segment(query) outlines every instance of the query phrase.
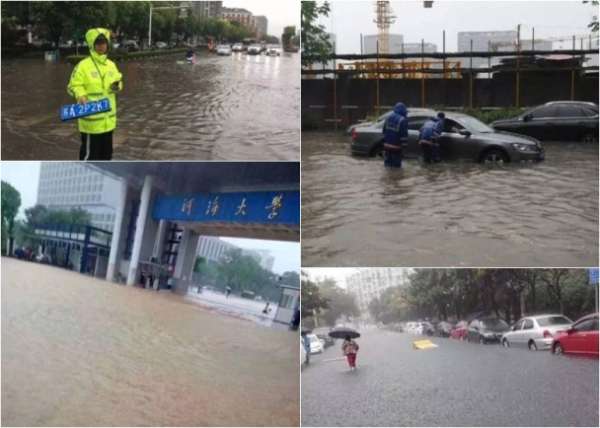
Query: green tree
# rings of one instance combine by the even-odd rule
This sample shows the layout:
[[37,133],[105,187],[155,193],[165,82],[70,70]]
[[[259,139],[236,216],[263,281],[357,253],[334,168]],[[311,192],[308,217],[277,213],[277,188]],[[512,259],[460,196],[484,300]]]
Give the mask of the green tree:
[[329,307],[326,299],[321,295],[320,290],[316,283],[308,279],[303,273],[301,283],[301,315],[303,327],[308,328],[314,327],[314,316],[318,315]]
[[[598,32],[599,30],[599,25],[598,16],[597,14],[593,16],[592,20],[593,21],[588,24],[588,29],[589,27],[592,32]],[[583,3],[585,4],[589,4],[593,7],[595,12],[597,13],[600,2],[597,0],[584,0]]]
[[301,7],[301,37],[302,51],[302,64],[306,66],[316,62],[325,62],[327,58],[332,52],[332,47],[329,41],[329,38],[325,30],[324,26],[316,22],[319,16],[328,16],[330,9],[328,1],[319,5],[316,1],[303,1]]
[[20,193],[9,183],[1,180],[1,206],[2,228],[2,236],[9,238],[6,244],[2,239],[2,244],[8,255],[13,254],[14,232],[15,219],[21,204],[21,198]]
[[295,37],[296,33],[296,27],[294,26],[286,26],[283,31],[283,33],[281,37],[282,43],[284,49],[288,49],[293,46],[293,38]]
[[337,320],[343,317],[351,318],[360,316],[360,312],[356,303],[354,296],[338,286],[334,279],[327,278],[317,283],[321,296],[327,301],[328,307],[327,309],[323,311],[321,318],[326,325],[334,326]]

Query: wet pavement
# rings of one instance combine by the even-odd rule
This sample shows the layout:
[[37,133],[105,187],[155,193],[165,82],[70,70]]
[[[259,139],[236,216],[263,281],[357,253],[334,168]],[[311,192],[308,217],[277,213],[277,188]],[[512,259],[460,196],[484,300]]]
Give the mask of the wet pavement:
[[2,426],[298,426],[299,419],[298,337],[296,333],[269,328],[207,309],[173,294],[122,286],[50,266],[2,258]]
[[[195,65],[184,63],[182,54],[164,56],[150,60],[121,62],[117,65],[124,76],[124,91],[118,97],[118,124],[114,139],[114,159],[166,160],[175,159],[200,160],[299,160],[300,140],[300,86],[299,71],[300,55],[284,53],[281,57],[253,56],[237,53],[228,58],[201,52]],[[2,160],[77,160],[80,142],[75,122],[60,123],[58,111],[61,105],[74,102],[65,91],[73,66],[64,62],[55,64],[33,59],[7,59],[2,62]]]
[[420,336],[376,330],[365,330],[357,341],[361,347],[357,359],[358,370],[350,373],[344,361],[327,361],[341,356],[340,341],[320,355],[312,355],[310,365],[302,370],[302,426],[598,426],[598,360],[553,355],[548,351],[533,352],[523,349],[505,349],[498,345],[482,345],[442,338],[431,339],[440,347],[427,350],[414,350],[411,343]]
[[470,162],[451,162],[434,165],[423,165],[417,159],[406,161],[402,170],[394,171],[386,170],[378,158],[351,157],[349,138],[343,134],[302,132],[302,266],[464,266],[595,266],[598,259],[598,147],[579,143],[545,143],[546,159],[543,163],[492,167]]

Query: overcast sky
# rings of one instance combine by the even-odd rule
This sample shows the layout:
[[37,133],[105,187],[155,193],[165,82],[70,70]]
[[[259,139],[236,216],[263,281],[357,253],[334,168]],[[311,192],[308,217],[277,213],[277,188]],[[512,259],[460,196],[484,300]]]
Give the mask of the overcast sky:
[[304,268],[303,266],[302,271],[308,275],[309,279],[314,281],[318,281],[327,278],[331,278],[336,280],[337,285],[342,288],[346,288],[345,278],[351,275],[358,270],[355,268]]
[[[494,31],[517,30],[517,24],[521,24],[522,39],[530,39],[533,26],[536,39],[547,37],[562,37],[569,38],[573,35],[589,33],[587,26],[598,9],[578,0],[554,1],[479,1],[435,0],[432,8],[424,9],[422,0],[391,1],[396,21],[390,28],[390,34],[404,34],[404,43],[420,43],[421,39],[437,45],[438,51],[442,51],[442,30],[446,29],[446,51],[457,51],[457,32],[462,31]],[[377,34],[373,1],[355,0],[333,0],[331,4],[331,12],[329,17],[320,19],[328,32],[333,32],[337,38],[337,53],[360,53],[360,34]]]
[[263,15],[267,17],[268,21],[268,34],[281,38],[284,26],[295,26],[298,30],[300,27],[300,2],[296,0],[227,0],[223,2],[223,6],[228,7],[234,7],[247,9],[254,15]]
[[[3,181],[6,181],[18,190],[21,195],[21,206],[19,212],[19,217],[24,218],[24,209],[34,206],[37,200],[37,194],[40,166],[40,162],[9,162],[5,161],[1,163],[0,172]],[[254,249],[263,249],[268,250],[275,259],[273,270],[276,274],[281,274],[286,271],[293,271],[300,272],[300,244],[297,242],[287,242],[249,239],[223,238],[225,240],[243,248]]]

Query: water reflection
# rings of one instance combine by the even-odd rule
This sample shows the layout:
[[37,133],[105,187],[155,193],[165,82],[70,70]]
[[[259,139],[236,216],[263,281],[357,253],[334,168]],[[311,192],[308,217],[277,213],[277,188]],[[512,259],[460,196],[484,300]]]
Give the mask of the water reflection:
[[425,166],[414,160],[408,160],[402,170],[390,171],[383,168],[381,160],[350,157],[347,137],[333,134],[303,133],[302,168],[303,205],[302,210],[303,266],[393,266],[589,266],[598,263],[598,148],[579,144],[546,144],[547,160],[543,163],[492,168],[470,162],[456,162]]

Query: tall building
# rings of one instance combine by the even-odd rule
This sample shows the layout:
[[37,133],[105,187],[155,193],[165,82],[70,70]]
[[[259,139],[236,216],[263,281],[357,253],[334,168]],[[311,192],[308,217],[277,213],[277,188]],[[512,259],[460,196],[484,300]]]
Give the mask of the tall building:
[[[399,34],[389,34],[388,50],[390,54],[398,54],[402,53],[403,35]],[[363,54],[377,54],[377,47],[378,35],[363,35]]]
[[73,208],[82,208],[91,214],[93,226],[112,232],[115,216],[115,209],[118,204],[120,193],[120,186],[118,181],[83,163],[77,162],[41,162],[37,199],[37,204],[43,205],[50,209],[58,209],[69,210]]
[[216,18],[221,17],[222,11],[222,1],[192,1],[192,7],[193,13],[197,16],[205,18]]
[[[208,262],[219,262],[230,250],[238,248],[237,246],[228,242],[224,241],[217,237],[207,236],[200,236],[197,248],[197,256],[205,258]],[[274,258],[268,250],[260,249],[247,249],[241,248],[242,254],[253,258],[260,264],[262,268],[271,271],[274,264]]]
[[257,38],[260,38],[267,35],[268,33],[268,20],[266,16],[255,16],[256,30],[256,34]]
[[[508,47],[513,46],[512,50],[516,50],[517,31],[512,30],[508,31],[482,31],[458,32],[458,52],[469,52],[471,49],[471,40],[473,43],[473,51],[485,52],[489,50],[494,51],[498,51],[501,47],[504,52]],[[473,57],[472,64],[474,68],[486,67],[489,59]],[[470,58],[462,58],[463,66],[469,67],[470,63]]]
[[385,289],[395,286],[406,284],[405,271],[399,268],[361,268],[358,272],[346,278],[347,290],[351,293],[355,295],[357,304],[361,312],[362,318],[369,318],[368,304],[375,298],[379,298]]
[[237,22],[241,24],[250,30],[256,32],[257,28],[255,18],[251,12],[245,9],[241,8],[230,8],[222,7],[222,17],[226,20],[232,22]]

